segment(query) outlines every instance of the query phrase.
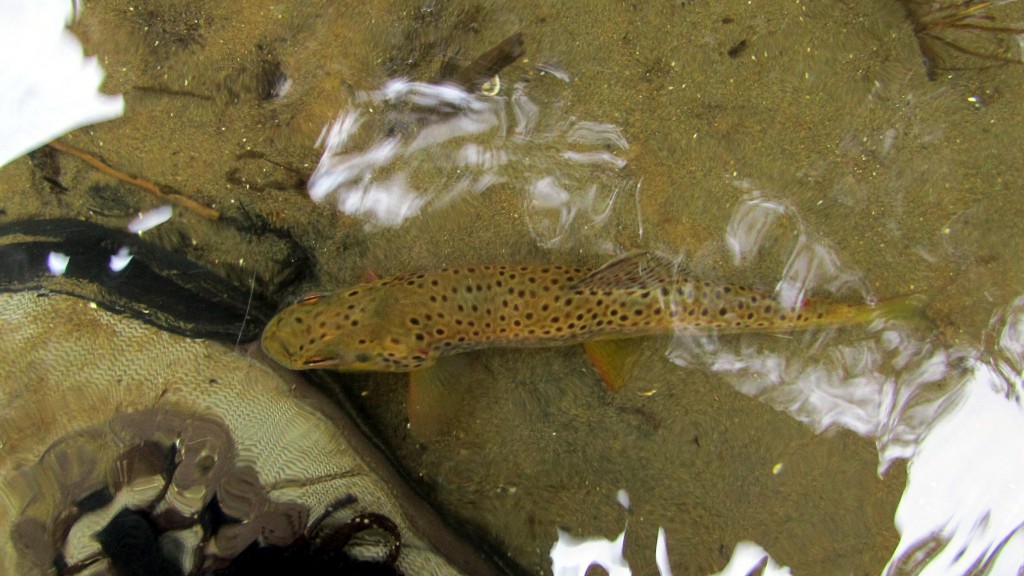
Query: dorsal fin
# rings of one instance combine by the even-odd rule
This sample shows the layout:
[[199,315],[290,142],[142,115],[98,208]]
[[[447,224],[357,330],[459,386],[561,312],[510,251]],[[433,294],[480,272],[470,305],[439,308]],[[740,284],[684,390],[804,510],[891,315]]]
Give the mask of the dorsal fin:
[[633,252],[619,256],[575,283],[569,289],[594,289],[601,290],[651,288],[671,284],[676,276],[678,266],[675,261],[659,254],[646,252]]

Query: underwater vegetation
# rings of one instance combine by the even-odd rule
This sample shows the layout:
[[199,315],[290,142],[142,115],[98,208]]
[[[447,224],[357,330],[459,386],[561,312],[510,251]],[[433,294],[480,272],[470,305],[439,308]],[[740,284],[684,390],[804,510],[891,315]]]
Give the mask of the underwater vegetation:
[[1005,11],[1016,4],[1016,0],[978,1],[968,0],[946,3],[940,3],[923,0],[900,0],[913,27],[928,78],[935,81],[939,72],[1024,63],[1024,47],[1021,42],[1024,37],[1024,25],[1009,21]]

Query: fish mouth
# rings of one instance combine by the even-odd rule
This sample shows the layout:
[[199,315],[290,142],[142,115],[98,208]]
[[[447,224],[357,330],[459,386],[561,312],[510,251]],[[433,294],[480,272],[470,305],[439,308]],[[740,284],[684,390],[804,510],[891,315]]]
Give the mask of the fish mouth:
[[337,365],[339,361],[337,358],[325,356],[320,356],[316,357],[312,357],[305,359],[302,363],[302,368],[325,368]]
[[288,348],[285,343],[267,336],[268,332],[265,330],[260,342],[263,352],[273,360],[282,366],[293,370],[302,369],[303,365]]

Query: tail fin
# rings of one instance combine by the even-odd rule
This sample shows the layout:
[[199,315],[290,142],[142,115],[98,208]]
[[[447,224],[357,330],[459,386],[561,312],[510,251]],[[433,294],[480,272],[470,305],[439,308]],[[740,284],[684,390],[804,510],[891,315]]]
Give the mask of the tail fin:
[[934,299],[935,290],[928,290],[890,298],[879,302],[871,311],[869,320],[875,322],[881,321],[885,322],[889,321],[932,324],[931,320],[926,313],[928,307]]

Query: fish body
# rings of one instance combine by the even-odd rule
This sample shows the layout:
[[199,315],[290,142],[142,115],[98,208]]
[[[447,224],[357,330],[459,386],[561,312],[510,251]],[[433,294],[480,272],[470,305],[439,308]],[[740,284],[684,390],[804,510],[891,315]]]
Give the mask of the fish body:
[[874,316],[876,309],[870,305],[808,300],[796,309],[784,308],[771,294],[739,285],[714,283],[679,274],[673,261],[651,254],[627,254],[596,270],[567,266],[472,266],[406,274],[362,284],[340,292],[308,297],[284,309],[267,324],[261,344],[270,357],[290,369],[327,368],[336,370],[406,372],[428,367],[440,358],[483,348],[555,346],[678,332],[774,332],[863,322]]

